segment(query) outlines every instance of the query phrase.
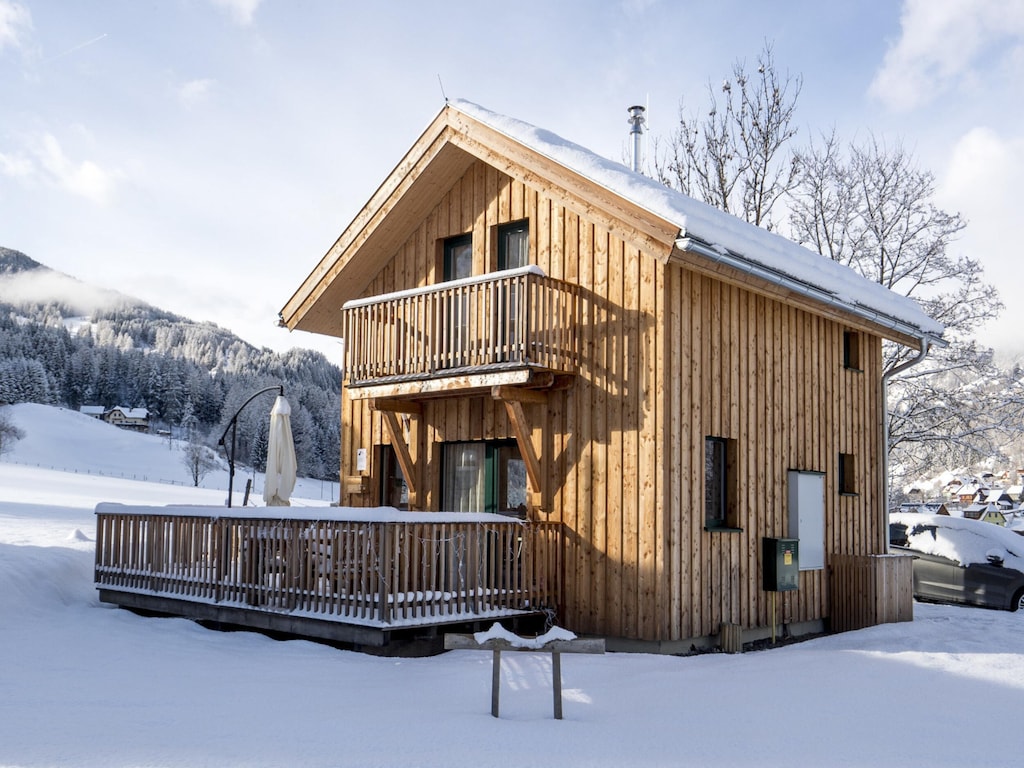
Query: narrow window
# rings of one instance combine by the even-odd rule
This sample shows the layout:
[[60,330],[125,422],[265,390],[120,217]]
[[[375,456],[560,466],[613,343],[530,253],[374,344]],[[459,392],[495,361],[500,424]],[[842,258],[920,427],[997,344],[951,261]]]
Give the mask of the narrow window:
[[862,370],[860,358],[860,334],[854,331],[844,331],[843,336],[843,351],[844,367],[851,370],[860,371]]
[[855,478],[855,459],[854,454],[840,453],[838,464],[838,481],[839,493],[845,495],[852,495],[857,493]]
[[529,262],[529,228],[527,219],[498,227],[498,253],[497,266],[498,270],[512,269],[528,266]]
[[736,478],[735,463],[735,441],[719,437],[705,437],[705,529],[710,530],[738,530],[738,515],[735,505],[736,492],[735,487]]
[[[471,327],[471,311],[469,293],[465,290],[453,289],[444,297],[444,323],[438,339],[440,355],[436,363],[436,368],[459,368],[468,365]],[[470,234],[449,238],[444,241],[443,276],[446,282],[471,277],[473,273],[473,255],[472,236]]]
[[449,281],[472,276],[473,270],[472,236],[469,234],[458,236],[444,240],[444,262],[443,266],[444,280]]

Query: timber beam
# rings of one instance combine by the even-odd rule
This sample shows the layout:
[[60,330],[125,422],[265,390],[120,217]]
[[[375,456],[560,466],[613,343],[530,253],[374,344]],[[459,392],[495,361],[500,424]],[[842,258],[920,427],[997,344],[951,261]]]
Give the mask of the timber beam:
[[547,396],[546,392],[518,387],[505,387],[497,386],[492,389],[492,397],[504,403],[520,453],[525,465],[530,493],[529,505],[534,514],[544,509],[542,476],[539,458],[534,448],[530,428],[526,418],[523,403],[547,403]]
[[369,402],[373,409],[381,413],[384,424],[390,436],[391,443],[408,489],[408,501],[410,509],[419,509],[419,484],[414,461],[398,416],[400,414],[409,414],[418,415],[423,411],[418,403],[398,400],[385,400],[373,399]]
[[375,411],[418,415],[422,414],[422,405],[417,402],[408,400],[387,398],[374,398],[369,400],[369,407]]

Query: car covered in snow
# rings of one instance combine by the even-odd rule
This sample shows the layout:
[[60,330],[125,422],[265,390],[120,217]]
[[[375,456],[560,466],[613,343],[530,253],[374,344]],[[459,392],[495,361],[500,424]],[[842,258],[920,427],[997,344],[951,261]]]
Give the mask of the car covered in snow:
[[918,513],[892,513],[889,521],[890,551],[913,555],[913,586],[915,599],[933,602],[968,604],[1014,611],[1024,606],[1024,537],[997,525],[980,521],[949,516]]

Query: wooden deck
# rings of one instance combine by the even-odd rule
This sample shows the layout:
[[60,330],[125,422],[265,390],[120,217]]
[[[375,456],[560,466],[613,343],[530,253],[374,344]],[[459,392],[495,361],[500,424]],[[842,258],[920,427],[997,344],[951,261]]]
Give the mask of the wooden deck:
[[394,510],[310,509],[301,511],[276,508],[244,509],[244,516],[223,516],[224,507],[130,507],[103,503],[98,506],[95,581],[101,600],[129,607],[294,634],[371,645],[386,645],[390,633],[402,629],[454,624],[542,612],[557,607],[560,569],[559,525],[527,522],[493,515],[398,512]]

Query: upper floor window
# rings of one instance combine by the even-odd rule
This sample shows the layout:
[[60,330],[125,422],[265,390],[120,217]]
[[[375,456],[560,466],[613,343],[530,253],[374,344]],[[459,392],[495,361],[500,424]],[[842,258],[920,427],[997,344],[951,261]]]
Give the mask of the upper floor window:
[[472,238],[471,234],[467,234],[449,238],[444,241],[444,262],[443,266],[444,280],[449,281],[469,277],[473,275],[473,261]]
[[503,225],[498,227],[497,269],[501,270],[529,266],[529,224],[527,220],[523,220]]
[[854,331],[844,331],[843,336],[843,352],[844,368],[858,371],[862,370],[860,355],[860,334]]

